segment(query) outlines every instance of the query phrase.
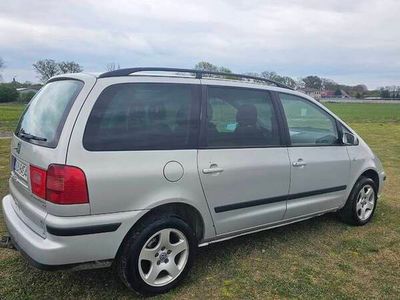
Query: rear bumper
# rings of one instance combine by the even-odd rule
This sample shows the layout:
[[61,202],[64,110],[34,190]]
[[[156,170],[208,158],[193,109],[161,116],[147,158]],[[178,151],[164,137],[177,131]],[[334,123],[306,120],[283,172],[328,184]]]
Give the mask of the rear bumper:
[[135,223],[147,211],[135,211],[100,215],[96,216],[62,217],[48,215],[46,218],[46,238],[40,236],[30,229],[17,215],[12,204],[14,200],[11,195],[7,195],[2,200],[5,223],[15,245],[31,264],[41,269],[57,269],[74,268],[79,264],[91,262],[102,262],[114,259],[119,247],[128,231]]

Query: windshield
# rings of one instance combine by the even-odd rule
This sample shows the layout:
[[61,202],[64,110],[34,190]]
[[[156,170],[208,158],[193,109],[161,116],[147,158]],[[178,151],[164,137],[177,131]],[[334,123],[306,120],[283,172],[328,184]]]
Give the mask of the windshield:
[[53,148],[57,146],[59,137],[65,121],[73,102],[83,86],[83,81],[72,80],[64,80],[54,81],[47,84],[38,92],[28,105],[21,118],[17,127],[15,134],[28,142]]

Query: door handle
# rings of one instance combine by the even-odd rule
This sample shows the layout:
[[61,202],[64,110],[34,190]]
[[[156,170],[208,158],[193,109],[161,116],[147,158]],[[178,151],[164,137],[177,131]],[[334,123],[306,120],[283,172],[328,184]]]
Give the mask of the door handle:
[[303,167],[307,165],[305,161],[304,160],[300,158],[301,159],[299,159],[295,162],[292,163],[292,166],[295,167]]
[[211,163],[210,168],[206,168],[202,170],[203,174],[211,174],[220,173],[224,171],[223,169],[218,167],[217,164],[212,164]]

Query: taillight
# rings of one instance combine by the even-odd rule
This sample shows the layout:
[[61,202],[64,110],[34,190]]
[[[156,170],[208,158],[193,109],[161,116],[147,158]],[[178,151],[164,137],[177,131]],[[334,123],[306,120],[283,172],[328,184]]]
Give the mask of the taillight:
[[86,179],[84,172],[79,168],[71,166],[53,164],[49,166],[47,171],[46,192],[46,199],[51,202],[58,204],[80,204],[89,202]]
[[47,198],[46,197],[46,170],[30,165],[30,175],[31,187],[33,194],[43,199]]
[[79,168],[65,165],[51,164],[47,171],[31,165],[30,168],[30,176],[32,193],[41,198],[60,205],[77,204],[87,203],[89,202],[86,178],[85,173]]

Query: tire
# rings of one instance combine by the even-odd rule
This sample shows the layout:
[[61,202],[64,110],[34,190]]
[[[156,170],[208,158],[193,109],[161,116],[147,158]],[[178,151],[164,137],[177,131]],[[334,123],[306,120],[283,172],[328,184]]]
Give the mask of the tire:
[[[354,186],[344,207],[339,211],[339,215],[344,222],[351,225],[360,226],[367,224],[372,218],[374,214],[377,204],[377,187],[374,181],[370,178],[362,176],[358,180]],[[369,194],[367,194],[367,190]]]
[[186,276],[192,266],[196,251],[198,242],[195,234],[191,227],[183,220],[176,216],[169,214],[153,214],[135,226],[128,234],[124,241],[117,257],[115,266],[119,276],[127,287],[142,295],[149,296],[164,293],[177,286]]

